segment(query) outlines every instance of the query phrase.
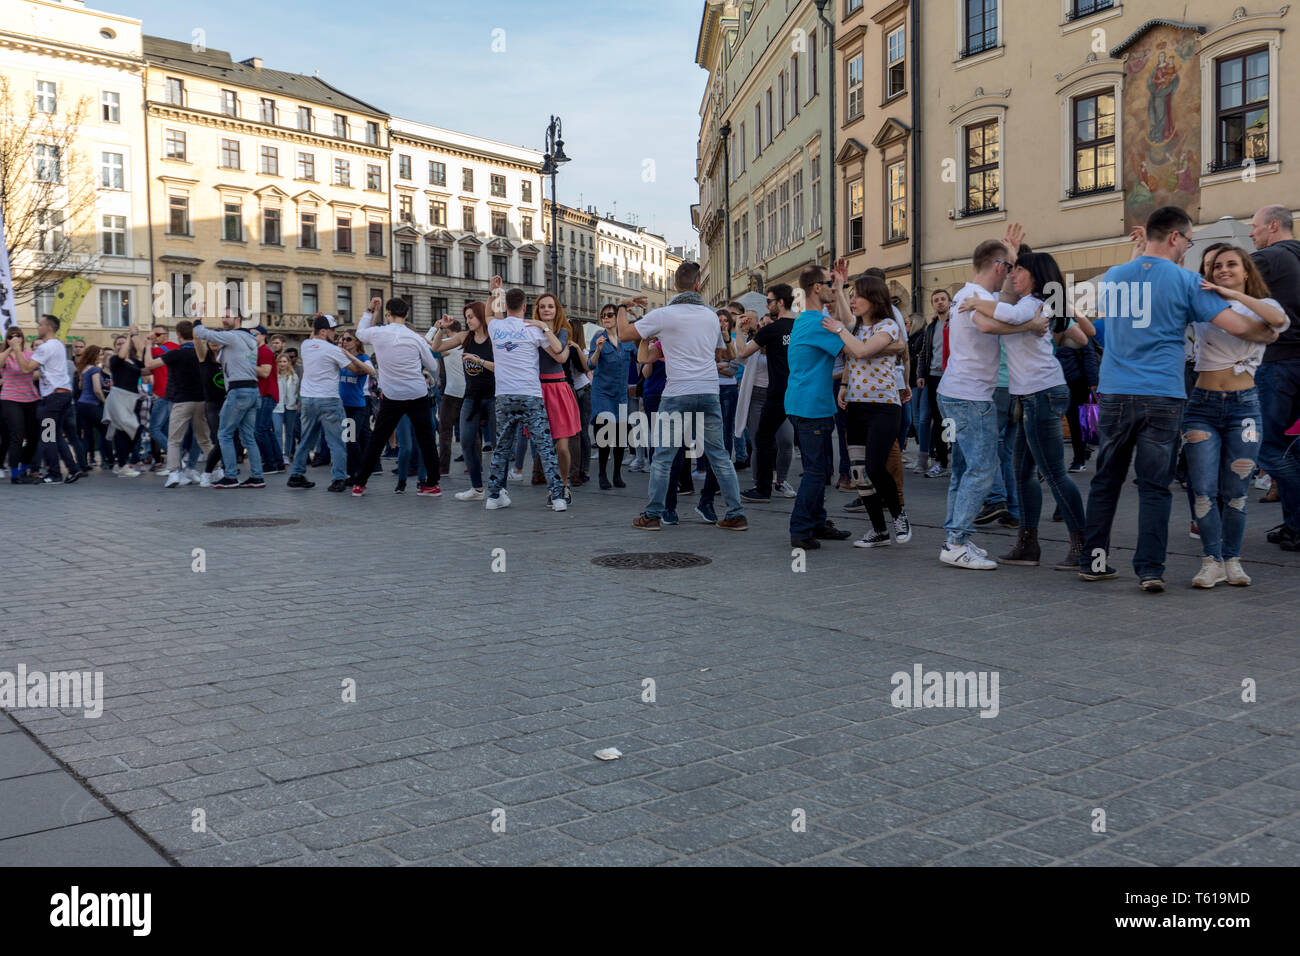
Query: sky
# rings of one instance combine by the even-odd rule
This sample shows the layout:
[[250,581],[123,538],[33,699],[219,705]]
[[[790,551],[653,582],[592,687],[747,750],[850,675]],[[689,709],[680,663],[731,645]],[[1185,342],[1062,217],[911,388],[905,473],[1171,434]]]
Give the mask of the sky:
[[220,0],[89,0],[86,6],[142,19],[145,34],[189,41],[202,28],[207,47],[228,51],[236,61],[259,55],[267,68],[318,75],[335,87],[393,115],[542,151],[551,114],[561,117],[565,152],[573,159],[558,175],[559,202],[570,206],[591,205],[664,236],[671,245],[699,246],[698,234],[691,228],[689,206],[699,199],[694,169],[700,105],[708,74],[693,63],[703,0],[475,0],[471,2],[392,0],[380,3],[333,0]]

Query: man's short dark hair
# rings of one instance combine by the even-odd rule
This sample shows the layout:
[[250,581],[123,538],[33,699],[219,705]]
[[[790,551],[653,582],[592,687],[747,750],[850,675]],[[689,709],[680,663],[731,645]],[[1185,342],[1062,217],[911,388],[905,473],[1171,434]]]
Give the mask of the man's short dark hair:
[[699,281],[701,270],[698,262],[686,261],[679,266],[675,274],[675,287],[678,292],[687,292],[694,291]]
[[188,341],[193,340],[193,322],[189,320],[179,320],[176,325],[176,333],[181,340]]
[[53,331],[57,334],[61,326],[61,322],[59,318],[50,314],[42,314],[41,319],[49,323],[52,327]]
[[935,288],[930,294],[931,302],[935,296],[939,294],[943,294],[951,299],[951,295],[947,289],[943,288]]
[[1192,224],[1192,220],[1188,213],[1180,207],[1171,205],[1161,207],[1153,211],[1149,216],[1146,223],[1146,234],[1148,242],[1161,243],[1173,232],[1188,232]]
[[1002,240],[990,239],[979,243],[974,251],[972,259],[974,269],[978,272],[982,272],[992,266],[997,259],[1008,256],[1007,246]]
[[824,266],[817,264],[813,264],[804,268],[801,272],[799,278],[799,284],[805,295],[810,297],[814,288],[822,281],[826,271]]
[[863,276],[872,276],[886,281],[886,274],[884,270],[878,267],[870,267],[863,271]]
[[385,309],[391,315],[397,318],[407,318],[409,311],[409,307],[405,300],[400,298],[390,298],[386,304]]
[[505,302],[508,311],[516,312],[524,308],[526,298],[525,292],[521,289],[517,288],[510,288],[505,295]]
[[777,283],[768,288],[768,293],[778,300],[785,309],[792,309],[794,298],[794,291],[792,286],[787,283]]
[[744,304],[738,300],[734,300],[728,304],[727,308],[742,314],[746,311]]

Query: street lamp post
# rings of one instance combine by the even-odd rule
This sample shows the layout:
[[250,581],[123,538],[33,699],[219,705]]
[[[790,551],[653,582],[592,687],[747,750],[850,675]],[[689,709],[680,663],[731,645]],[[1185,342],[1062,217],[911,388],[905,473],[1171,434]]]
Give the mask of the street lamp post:
[[729,185],[731,164],[729,151],[732,129],[729,120],[720,127],[719,132],[722,142],[724,157],[723,179],[724,185],[724,246],[726,277],[726,302],[730,303],[732,296],[732,276]]
[[[836,261],[837,248],[836,165],[836,120],[835,105],[836,82],[834,66],[835,62],[835,38],[834,23],[825,15],[830,0],[815,0],[818,15],[828,32],[828,61],[829,107],[829,139],[830,143],[829,158],[829,190],[830,262],[832,266]],[[818,53],[814,48],[809,54],[815,57]]]
[[562,125],[559,117],[552,115],[545,136],[546,149],[541,174],[551,176],[552,198],[551,262],[552,266],[552,292],[559,299],[558,254],[558,227],[557,223],[558,201],[556,190],[556,178],[559,166],[571,160],[564,152],[562,136]]

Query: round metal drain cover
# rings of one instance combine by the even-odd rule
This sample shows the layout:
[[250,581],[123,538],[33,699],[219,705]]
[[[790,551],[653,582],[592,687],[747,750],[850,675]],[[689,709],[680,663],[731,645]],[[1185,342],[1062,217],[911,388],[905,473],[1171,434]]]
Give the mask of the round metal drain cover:
[[695,554],[680,552],[653,552],[649,553],[625,553],[600,556],[592,559],[591,563],[601,567],[626,570],[655,570],[680,569],[704,566],[711,563],[711,559]]
[[300,519],[292,518],[262,517],[242,517],[206,522],[204,526],[222,528],[255,528],[278,527],[299,523]]

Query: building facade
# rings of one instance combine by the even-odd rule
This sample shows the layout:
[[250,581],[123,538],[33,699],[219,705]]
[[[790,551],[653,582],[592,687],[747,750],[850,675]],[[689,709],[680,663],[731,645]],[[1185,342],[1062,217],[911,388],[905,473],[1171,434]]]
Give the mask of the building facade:
[[264,68],[258,57],[235,63],[225,51],[193,48],[191,44],[145,36],[147,75],[145,104],[152,232],[155,260],[155,314],[172,320],[189,315],[217,316],[230,312],[258,319],[270,329],[299,337],[310,333],[311,317],[319,310],[354,324],[372,296],[386,297],[391,286],[388,115],[333,88],[319,78]]
[[35,0],[0,0],[0,74],[7,84],[15,128],[31,117],[30,165],[10,170],[5,184],[15,192],[5,200],[8,241],[22,241],[10,261],[17,282],[25,276],[38,281],[17,303],[16,317],[30,335],[39,314],[53,313],[62,320],[61,335],[107,345],[115,331],[148,320],[151,287],[144,120],[139,106],[145,73],[140,20],[85,8],[80,0],[58,3]]
[[426,329],[445,313],[460,319],[467,302],[487,299],[491,276],[501,275],[507,287],[518,286],[532,299],[543,290],[542,199],[540,172],[543,155],[534,150],[500,143],[399,118],[391,118],[392,241],[394,294],[407,300],[415,328]]
[[636,226],[616,220],[611,213],[597,221],[597,262],[601,301],[616,303],[633,296],[649,295],[644,286],[644,264],[646,253],[641,231]]
[[[554,206],[550,198],[543,202],[543,223],[546,253],[545,266],[547,291],[555,289],[570,319],[596,323],[601,301],[596,260],[598,216],[593,206],[583,210],[559,204]],[[554,241],[557,257],[559,286],[551,280],[551,249]],[[555,222],[556,238],[552,237],[552,218]]]

